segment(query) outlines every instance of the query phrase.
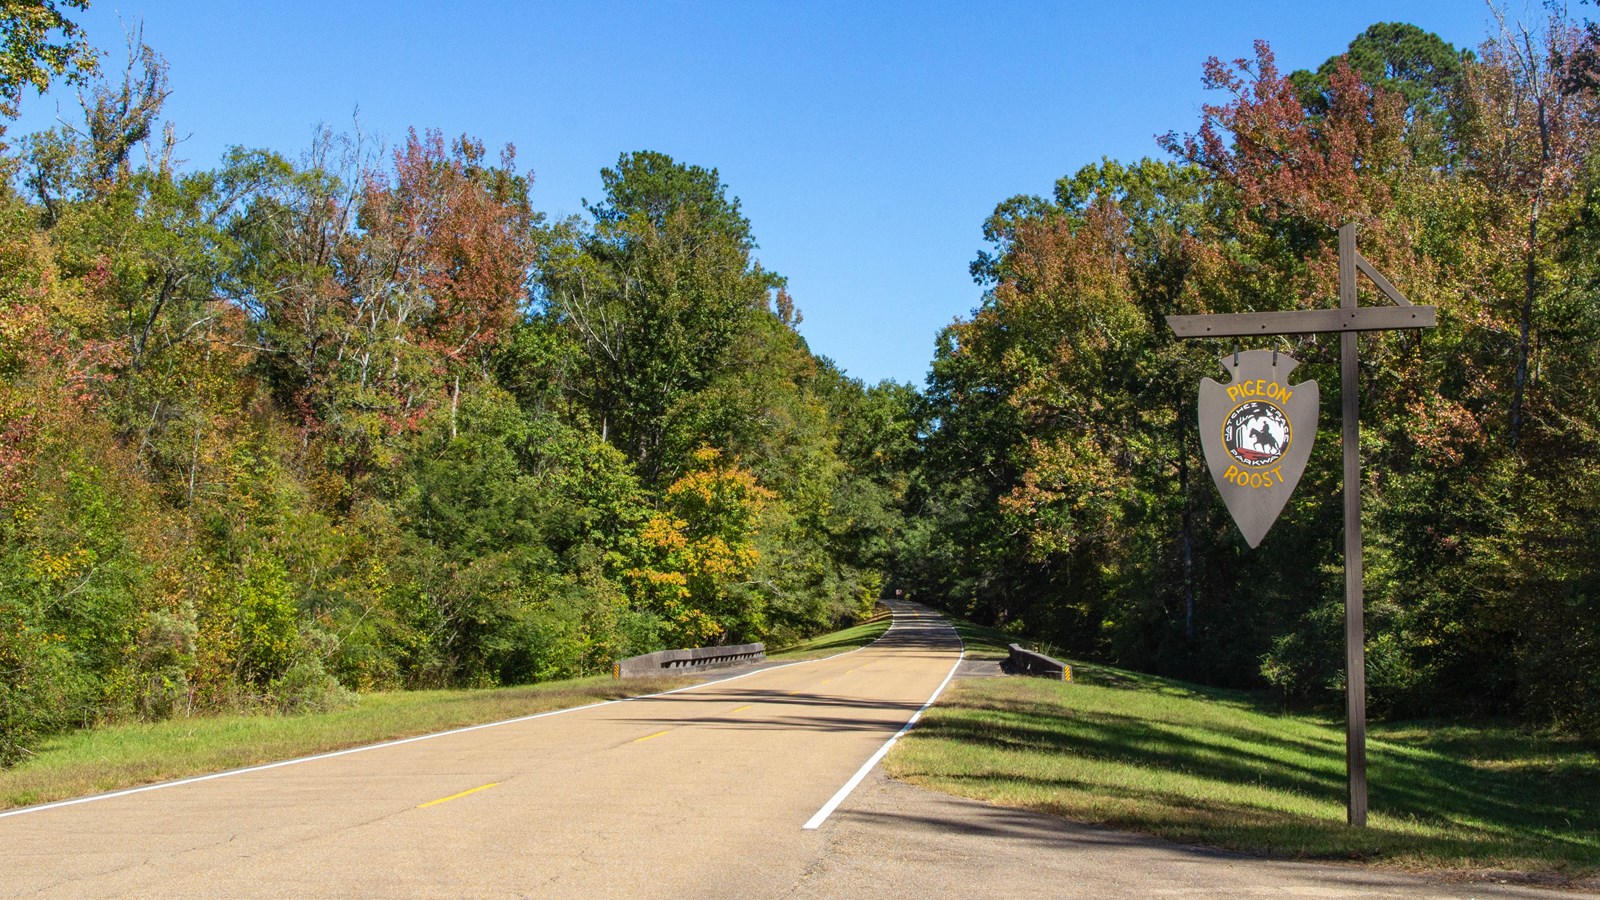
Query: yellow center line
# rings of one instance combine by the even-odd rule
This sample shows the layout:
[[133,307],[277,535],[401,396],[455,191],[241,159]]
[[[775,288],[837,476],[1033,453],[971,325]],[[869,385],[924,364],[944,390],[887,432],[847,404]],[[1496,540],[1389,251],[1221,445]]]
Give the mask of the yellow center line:
[[659,732],[636,739],[632,742],[636,743],[645,741],[662,736],[669,733],[671,730],[665,730],[660,732]]
[[464,797],[496,786],[500,783],[491,783],[480,786],[445,797],[419,804],[416,808],[420,809],[434,806]]
[[735,709],[730,711],[730,714],[737,713],[750,709],[754,706],[752,705],[747,705]]

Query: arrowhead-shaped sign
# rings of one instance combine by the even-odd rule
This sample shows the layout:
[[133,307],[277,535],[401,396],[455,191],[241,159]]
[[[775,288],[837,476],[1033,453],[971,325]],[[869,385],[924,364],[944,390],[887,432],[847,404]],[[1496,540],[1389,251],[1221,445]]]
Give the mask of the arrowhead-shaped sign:
[[1209,468],[1227,507],[1250,547],[1258,546],[1283,509],[1303,473],[1315,439],[1320,397],[1315,380],[1289,386],[1287,376],[1299,363],[1284,353],[1267,350],[1253,350],[1225,355],[1220,361],[1233,380],[1225,385],[1208,378],[1201,381],[1198,406],[1201,441]]

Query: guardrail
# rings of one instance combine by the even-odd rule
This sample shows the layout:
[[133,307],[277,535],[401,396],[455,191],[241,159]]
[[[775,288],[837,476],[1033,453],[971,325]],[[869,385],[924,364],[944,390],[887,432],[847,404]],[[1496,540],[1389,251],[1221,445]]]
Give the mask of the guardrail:
[[1015,643],[1009,645],[1010,655],[1007,661],[1012,671],[1049,678],[1066,682],[1072,682],[1071,666],[1046,655],[1028,650]]
[[625,659],[613,664],[613,678],[666,674],[680,670],[698,670],[724,667],[763,661],[765,657],[764,643],[685,649],[664,650]]

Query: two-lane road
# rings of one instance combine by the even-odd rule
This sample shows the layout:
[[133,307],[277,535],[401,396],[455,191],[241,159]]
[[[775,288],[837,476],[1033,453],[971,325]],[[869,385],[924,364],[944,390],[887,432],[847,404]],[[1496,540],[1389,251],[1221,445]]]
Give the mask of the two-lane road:
[[802,828],[945,682],[960,657],[960,642],[948,624],[917,606],[899,604],[892,630],[873,646],[832,658],[773,668],[660,696],[623,701],[470,731],[0,818],[0,891],[7,894],[209,896],[580,894],[611,896],[770,895],[800,881],[822,847],[818,832]]
[[944,622],[915,606],[898,605],[895,626],[877,645],[829,659],[773,668],[660,696],[613,703],[81,802],[0,814],[0,896],[197,897],[269,896],[936,897],[986,894],[1086,898],[1213,897],[1493,897],[1547,900],[1556,894],[1519,886],[1452,883],[1355,866],[1260,859],[1178,845],[942,795],[871,775],[819,830],[805,828],[945,682],[960,657],[959,641]]

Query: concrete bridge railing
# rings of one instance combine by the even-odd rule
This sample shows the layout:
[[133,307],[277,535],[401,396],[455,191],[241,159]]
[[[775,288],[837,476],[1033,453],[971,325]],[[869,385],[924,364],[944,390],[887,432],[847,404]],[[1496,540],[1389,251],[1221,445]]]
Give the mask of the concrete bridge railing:
[[1028,650],[1017,644],[1009,644],[1010,653],[1007,662],[1012,671],[1030,675],[1035,675],[1068,682],[1072,681],[1072,674],[1070,665],[1043,654]]
[[614,664],[613,678],[668,674],[677,671],[690,671],[731,666],[765,660],[764,644],[758,643],[701,648],[665,650],[624,659]]

